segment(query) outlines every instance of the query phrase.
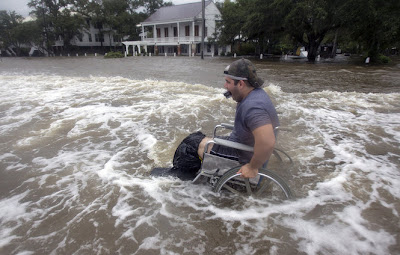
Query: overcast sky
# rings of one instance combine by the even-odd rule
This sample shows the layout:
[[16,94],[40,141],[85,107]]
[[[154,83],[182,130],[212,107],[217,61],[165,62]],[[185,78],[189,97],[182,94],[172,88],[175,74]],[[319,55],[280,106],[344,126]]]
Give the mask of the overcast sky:
[[[19,14],[25,17],[29,15],[29,13],[31,10],[27,5],[27,3],[31,0],[0,0],[0,10],[14,11],[18,14]],[[189,3],[196,2],[200,2],[200,0],[170,0],[173,4],[177,5],[178,4]],[[164,2],[168,2],[168,0],[164,0]]]

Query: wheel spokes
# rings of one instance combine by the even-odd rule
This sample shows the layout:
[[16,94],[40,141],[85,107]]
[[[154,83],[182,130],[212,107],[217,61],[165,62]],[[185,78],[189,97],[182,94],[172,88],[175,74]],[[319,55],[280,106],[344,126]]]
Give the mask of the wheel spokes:
[[266,180],[262,183],[262,185],[261,186],[256,193],[255,196],[259,197],[264,192],[269,185],[270,187],[270,181]]
[[224,188],[235,194],[240,194],[240,192],[226,184],[224,184],[223,187]]
[[248,195],[250,196],[252,193],[252,192],[249,180],[248,178],[245,178],[245,183],[247,194]]
[[241,175],[237,173],[238,168],[234,168],[225,173],[218,182],[214,188],[214,190],[218,192],[223,189],[231,193],[257,197],[258,198],[265,198],[269,199],[271,198],[280,200],[290,198],[292,195],[290,189],[283,179],[278,175],[271,171],[266,169],[263,169],[258,173],[260,178],[257,183],[252,183],[253,179],[244,178],[238,177]]

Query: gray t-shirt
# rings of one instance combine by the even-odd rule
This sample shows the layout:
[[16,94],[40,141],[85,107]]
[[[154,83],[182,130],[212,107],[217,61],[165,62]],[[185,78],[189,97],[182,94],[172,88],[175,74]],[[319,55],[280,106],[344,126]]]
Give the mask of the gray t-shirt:
[[[261,126],[268,124],[272,124],[273,128],[279,126],[279,121],[276,110],[267,93],[262,88],[256,88],[248,94],[246,98],[237,104],[236,114],[235,118],[234,129],[230,135],[229,140],[245,144],[250,146],[254,146],[254,139],[252,131]],[[239,152],[239,162],[249,162],[252,156],[252,153],[246,152]]]

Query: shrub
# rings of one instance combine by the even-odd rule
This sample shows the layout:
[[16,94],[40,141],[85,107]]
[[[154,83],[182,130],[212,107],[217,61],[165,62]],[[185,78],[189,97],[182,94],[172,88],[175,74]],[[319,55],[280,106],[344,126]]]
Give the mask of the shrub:
[[384,55],[380,54],[378,57],[378,63],[381,63],[386,64],[391,62],[391,59],[388,57]]
[[125,56],[120,52],[108,52],[106,56],[103,57],[107,58],[122,58]]
[[238,47],[238,52],[237,50],[238,55],[254,55],[255,51],[255,46],[249,43],[243,43],[239,46]]

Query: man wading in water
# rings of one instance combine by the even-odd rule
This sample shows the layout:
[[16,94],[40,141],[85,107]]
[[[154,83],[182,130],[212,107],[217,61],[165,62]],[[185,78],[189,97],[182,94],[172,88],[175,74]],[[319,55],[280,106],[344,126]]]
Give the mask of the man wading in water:
[[[253,178],[258,174],[258,170],[270,157],[273,151],[275,143],[275,139],[274,128],[279,126],[279,120],[275,108],[268,95],[261,87],[264,81],[258,77],[254,66],[249,60],[241,59],[234,62],[225,69],[225,89],[227,89],[225,96],[233,98],[237,103],[233,132],[227,137],[222,138],[232,141],[245,144],[254,147],[254,153],[246,152],[215,144],[209,149],[209,153],[236,160],[243,164],[238,172],[244,178]],[[173,167],[164,173],[157,172],[157,168],[152,171],[152,175],[171,175],[186,180],[194,179],[201,166],[201,161],[206,143],[211,140],[199,131],[186,137],[178,147],[175,153],[173,161]]]

